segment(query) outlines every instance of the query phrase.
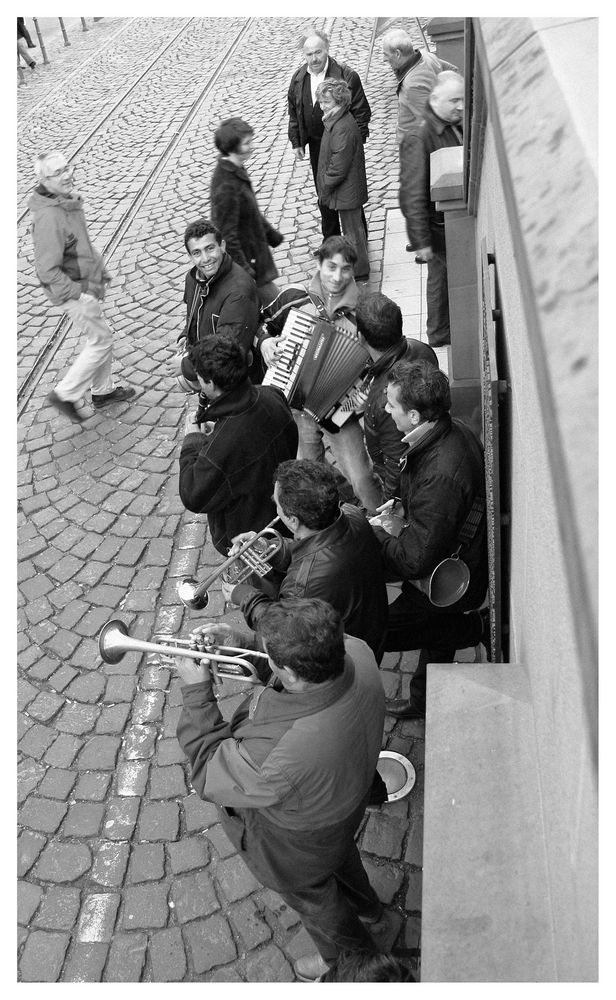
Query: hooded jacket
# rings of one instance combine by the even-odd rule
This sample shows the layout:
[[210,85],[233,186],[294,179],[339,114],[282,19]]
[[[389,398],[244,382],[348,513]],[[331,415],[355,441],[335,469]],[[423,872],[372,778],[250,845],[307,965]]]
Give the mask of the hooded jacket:
[[179,490],[184,507],[194,512],[207,514],[213,544],[219,553],[226,554],[235,535],[248,530],[260,530],[276,516],[276,509],[272,498],[274,470],[280,462],[296,457],[299,432],[290,409],[282,393],[274,387],[253,386],[247,378],[243,383],[220,396],[205,411],[204,420],[216,422],[210,436],[199,432],[187,434],[181,448]]
[[400,496],[402,500],[407,525],[396,539],[379,526],[373,529],[381,543],[388,579],[418,580],[429,575],[440,561],[451,556],[460,544],[460,534],[476,498],[484,501],[484,511],[471,543],[463,545],[460,555],[470,569],[470,582],[466,594],[448,610],[455,612],[477,608],[484,599],[488,580],[487,544],[485,507],[485,480],[482,450],[475,436],[461,421],[453,420],[447,413],[437,421],[418,442],[409,446],[401,462]]
[[106,285],[111,279],[101,255],[93,248],[87,231],[82,199],[79,195],[71,197],[52,194],[40,183],[35,189],[29,201],[29,206],[33,219],[32,231],[34,247],[34,262],[37,276],[47,296],[54,305],[62,305],[70,299],[78,299],[83,291],[102,301],[104,297]]
[[210,681],[181,687],[184,704],[176,735],[190,762],[192,787],[202,798],[236,810],[257,810],[265,822],[287,830],[320,830],[347,819],[365,800],[373,780],[382,740],[384,716],[384,690],[374,658],[365,643],[347,635],[345,639],[345,661],[343,674],[300,693],[279,690],[279,683],[255,686],[251,694],[239,705],[229,723],[223,720]]
[[[306,120],[303,99],[304,82],[309,72],[305,63],[293,74],[288,91],[288,111],[289,115],[288,136],[293,148],[305,148],[309,138],[309,124]],[[343,79],[348,85],[351,91],[351,100],[350,111],[358,124],[363,143],[367,140],[369,133],[368,125],[371,118],[371,110],[358,74],[349,67],[329,57],[327,76],[334,79]]]
[[353,279],[338,300],[333,308],[328,303],[328,297],[321,285],[319,272],[317,271],[308,285],[290,285],[284,288],[274,300],[262,309],[261,314],[265,324],[259,336],[259,345],[269,337],[278,337],[282,332],[290,309],[294,308],[333,323],[351,332],[357,332],[357,324],[355,316],[358,294],[357,287]]
[[276,247],[284,240],[282,234],[269,224],[259,210],[248,174],[244,168],[238,166],[228,159],[220,157],[213,173],[210,186],[211,218],[225,240],[227,252],[234,261],[248,272],[258,286],[274,281],[278,274],[269,246]]
[[349,110],[338,109],[333,115],[328,115],[323,119],[324,131],[321,141],[316,183],[319,200],[332,209],[340,211],[360,208],[368,199],[364,152],[360,133],[357,123]]
[[[362,639],[369,645],[379,661],[382,654],[387,618],[387,595],[384,570],[379,545],[368,522],[362,513],[350,505],[344,505],[339,516],[333,524],[303,539],[295,540],[284,539],[281,550],[271,558],[273,569],[286,573],[279,589],[278,600],[288,597],[319,597],[331,604],[341,615],[346,633]],[[273,601],[258,589],[247,584],[240,584],[233,589],[233,602],[239,604],[249,626],[255,630],[264,611]]]

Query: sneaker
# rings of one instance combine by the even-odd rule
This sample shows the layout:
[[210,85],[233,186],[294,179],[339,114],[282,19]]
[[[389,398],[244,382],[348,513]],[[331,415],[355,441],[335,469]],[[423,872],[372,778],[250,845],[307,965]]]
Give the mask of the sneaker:
[[95,408],[100,408],[110,403],[124,401],[134,396],[136,390],[132,387],[116,386],[109,394],[99,395],[92,394],[92,403]]
[[318,952],[298,959],[293,964],[293,968],[297,979],[303,982],[317,982],[330,968]]
[[74,402],[67,400],[62,400],[54,390],[47,395],[47,402],[56,408],[60,412],[67,416],[72,420],[76,422],[82,422],[87,418],[87,414],[83,416],[77,409]]

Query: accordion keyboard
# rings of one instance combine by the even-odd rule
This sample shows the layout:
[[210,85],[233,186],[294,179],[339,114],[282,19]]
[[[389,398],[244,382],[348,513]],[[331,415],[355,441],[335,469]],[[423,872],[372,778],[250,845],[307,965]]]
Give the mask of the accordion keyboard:
[[275,365],[269,366],[261,384],[275,386],[283,391],[288,400],[291,394],[298,377],[303,359],[307,350],[314,325],[314,318],[295,309],[290,309],[280,339],[281,347]]

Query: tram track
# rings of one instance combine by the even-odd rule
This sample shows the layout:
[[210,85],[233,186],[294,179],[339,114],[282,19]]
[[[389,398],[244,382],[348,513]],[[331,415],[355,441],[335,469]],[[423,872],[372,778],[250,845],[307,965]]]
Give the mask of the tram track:
[[[171,138],[167,143],[116,226],[113,233],[102,249],[103,256],[109,261],[113,255],[144,201],[176,148],[185,136],[192,122],[210,95],[220,76],[254,22],[254,18],[249,18],[223,53],[198,96],[194,100]],[[57,322],[54,329],[35,356],[31,366],[18,388],[17,400],[18,418],[24,413],[50,361],[61,346],[72,324],[65,313]],[[73,150],[67,159],[74,157],[91,141],[134,90],[145,76],[177,41],[190,25],[192,17],[157,54],[121,98],[104,117],[100,119],[77,149]],[[27,208],[21,217],[21,222],[27,214]]]

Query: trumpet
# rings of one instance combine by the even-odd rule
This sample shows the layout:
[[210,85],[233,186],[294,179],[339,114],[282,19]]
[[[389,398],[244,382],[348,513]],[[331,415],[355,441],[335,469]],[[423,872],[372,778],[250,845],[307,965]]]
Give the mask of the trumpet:
[[261,577],[265,576],[272,568],[268,560],[282,548],[282,537],[272,526],[280,519],[276,517],[267,525],[250,541],[244,543],[236,554],[228,558],[200,583],[193,577],[185,577],[179,583],[177,588],[178,596],[184,605],[193,610],[203,610],[209,602],[208,590],[217,579],[224,574],[225,582],[235,585],[244,581],[253,573]]
[[251,684],[262,683],[258,675],[257,668],[259,663],[266,663],[270,661],[266,653],[229,646],[207,646],[203,644],[195,648],[197,644],[191,640],[174,639],[170,636],[159,636],[160,642],[156,643],[137,639],[130,636],[125,624],[120,620],[111,620],[103,625],[98,638],[99,652],[104,662],[117,665],[127,652],[157,653],[173,656],[184,656],[200,660],[207,658],[210,662],[210,668],[215,680],[229,679],[244,680]]

